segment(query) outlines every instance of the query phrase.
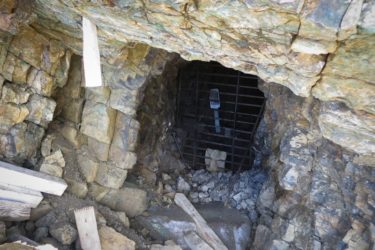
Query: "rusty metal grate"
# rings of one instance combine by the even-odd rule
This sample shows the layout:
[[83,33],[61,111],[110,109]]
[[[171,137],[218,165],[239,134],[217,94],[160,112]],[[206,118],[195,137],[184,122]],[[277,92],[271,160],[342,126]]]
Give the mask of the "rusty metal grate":
[[[226,68],[217,63],[193,62],[179,72],[179,88],[177,102],[177,126],[186,132],[183,141],[182,153],[185,161],[193,168],[201,168],[205,167],[205,150],[208,148],[216,149],[227,152],[227,156],[225,164],[226,167],[235,171],[241,169],[251,167],[253,158],[252,153],[251,146],[256,129],[262,115],[265,98],[263,94],[257,87],[258,81],[257,76],[247,75],[235,70]],[[210,90],[212,95],[212,89],[218,89],[220,94],[220,107],[218,113],[220,123],[219,131],[215,122],[214,110],[210,108]]]

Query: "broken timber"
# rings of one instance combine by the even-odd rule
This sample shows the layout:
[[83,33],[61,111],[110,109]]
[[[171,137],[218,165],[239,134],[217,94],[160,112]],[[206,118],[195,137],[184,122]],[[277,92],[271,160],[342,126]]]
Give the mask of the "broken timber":
[[177,193],[175,196],[174,200],[176,204],[180,207],[192,218],[195,223],[197,228],[197,232],[200,237],[210,245],[213,249],[218,250],[228,250],[228,249],[223,243],[220,239],[211,228],[210,228],[205,220],[194,207],[186,197],[185,195],[181,193]]
[[0,183],[4,185],[4,184],[16,186],[37,191],[61,196],[67,187],[66,182],[60,178],[43,173],[20,167],[4,162],[0,161]]
[[101,247],[100,240],[98,232],[97,227],[94,208],[91,206],[92,207],[87,207],[77,210],[74,211],[77,228],[78,230],[81,247],[84,250],[101,250]]
[[16,166],[12,164],[0,161],[0,220],[21,221],[29,219],[30,217],[31,208],[36,208],[43,198],[41,192],[43,192],[61,196],[67,187],[67,185],[64,180],[47,174]]
[[98,42],[96,25],[86,18],[82,16],[83,40],[83,59],[84,67],[85,87],[99,87],[103,85],[102,80],[101,68],[100,59],[100,55]]

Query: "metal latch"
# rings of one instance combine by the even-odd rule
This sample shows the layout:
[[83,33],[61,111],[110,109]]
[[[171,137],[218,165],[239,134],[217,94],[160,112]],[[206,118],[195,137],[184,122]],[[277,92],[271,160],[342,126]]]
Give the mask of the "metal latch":
[[210,101],[210,108],[214,110],[214,115],[215,129],[216,133],[220,133],[221,131],[219,114],[220,102],[220,96],[219,89],[215,88],[216,89],[210,89],[209,99]]

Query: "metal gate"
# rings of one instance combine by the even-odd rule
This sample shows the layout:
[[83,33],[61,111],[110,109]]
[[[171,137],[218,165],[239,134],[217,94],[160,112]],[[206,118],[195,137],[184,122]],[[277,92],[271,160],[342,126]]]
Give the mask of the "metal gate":
[[227,155],[225,163],[225,167],[234,171],[246,168],[250,168],[253,160],[251,146],[256,129],[262,115],[265,98],[263,94],[257,87],[258,81],[257,76],[247,75],[235,70],[226,68],[217,63],[193,62],[179,72],[179,88],[177,102],[177,126],[185,132],[182,151],[184,160],[193,168],[205,168],[205,152],[207,148],[225,151]]

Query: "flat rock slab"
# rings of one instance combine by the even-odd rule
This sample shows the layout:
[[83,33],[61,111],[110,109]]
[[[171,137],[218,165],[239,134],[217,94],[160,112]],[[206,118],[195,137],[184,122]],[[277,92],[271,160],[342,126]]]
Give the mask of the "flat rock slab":
[[[209,225],[229,249],[241,250],[246,248],[250,240],[251,225],[248,217],[242,214],[237,210],[224,207],[221,203],[209,203],[211,204],[197,205],[194,204],[196,208]],[[173,240],[184,249],[189,249],[185,241],[183,236],[196,229],[195,225],[191,218],[181,209],[176,206],[172,206],[169,208],[155,207],[148,210],[148,216],[140,216],[136,217],[136,221],[143,227],[149,230],[153,238],[163,241],[169,240]]]

